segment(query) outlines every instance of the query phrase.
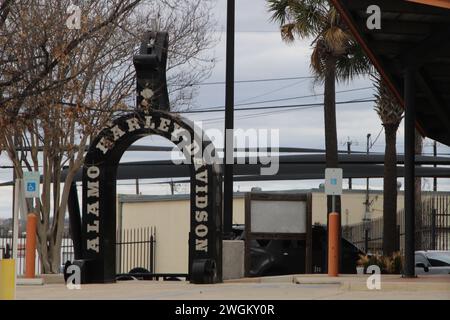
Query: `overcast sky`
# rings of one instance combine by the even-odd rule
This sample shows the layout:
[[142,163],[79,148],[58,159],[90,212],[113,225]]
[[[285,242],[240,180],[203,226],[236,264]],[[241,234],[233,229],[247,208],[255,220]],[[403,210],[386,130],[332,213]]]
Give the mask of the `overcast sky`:
[[[293,44],[287,45],[281,41],[277,25],[271,22],[264,0],[237,0],[236,5],[236,65],[235,76],[236,80],[270,79],[292,77],[306,77],[311,76],[309,65],[311,50],[309,41],[297,41]],[[280,129],[280,146],[324,148],[323,108],[319,107],[305,109],[293,109],[235,112],[235,128]],[[323,87],[314,84],[310,79],[244,83],[236,83],[235,103],[245,103],[305,96],[309,97],[269,103],[263,103],[251,106],[302,104],[323,102]],[[374,139],[378,136],[382,127],[373,107],[373,102],[345,104],[337,105],[337,129],[340,148],[347,148],[343,145],[349,137],[353,142],[353,151],[366,151],[366,134],[371,133]],[[214,51],[218,61],[208,82],[223,82],[225,78],[225,52],[226,0],[218,0],[214,13],[219,22],[218,31],[221,39]],[[338,85],[336,91],[345,91],[357,89],[358,91],[337,93],[336,101],[344,101],[374,98],[371,82],[367,79],[361,78],[347,84]],[[224,105],[224,84],[200,86],[200,92],[195,101],[195,108],[208,108]],[[317,187],[321,181],[284,181],[286,182],[236,183],[235,190],[245,191],[254,186],[261,186],[264,190],[279,189],[299,189]],[[205,120],[203,127],[223,129],[223,113],[203,113],[199,115],[188,115],[192,120]],[[11,217],[11,188],[3,187],[0,191],[0,217]],[[141,192],[145,194],[156,194],[169,193],[169,185],[154,185],[152,181],[142,181]],[[126,152],[121,162],[141,160],[149,160],[162,156],[157,154]],[[134,193],[132,182],[120,181],[118,188],[118,193]],[[384,136],[383,132],[373,146],[371,152],[382,152],[384,148]],[[0,182],[10,181],[13,172],[9,169],[0,169]],[[398,136],[398,152],[403,153],[403,129],[401,125]],[[161,144],[160,139],[144,138],[136,144]],[[450,190],[448,179],[439,179],[439,185],[442,190]],[[371,188],[381,188],[381,179],[372,179]],[[365,187],[365,180],[355,180],[354,188]],[[426,140],[424,153],[432,153],[430,140]],[[449,147],[439,145],[439,152],[448,153]],[[10,165],[4,156],[0,156],[1,165]]]

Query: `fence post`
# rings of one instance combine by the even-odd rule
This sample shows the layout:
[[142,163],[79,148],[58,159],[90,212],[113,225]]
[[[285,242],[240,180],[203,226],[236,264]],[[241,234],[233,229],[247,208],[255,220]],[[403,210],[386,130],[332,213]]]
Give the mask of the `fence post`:
[[150,259],[150,272],[153,273],[154,273],[154,269],[153,252],[153,240],[154,242],[153,233],[153,227],[151,227],[150,236],[150,255],[149,253]]
[[7,241],[5,248],[4,259],[10,259],[12,255],[11,256],[12,249],[9,243]]
[[433,208],[431,214],[432,212],[431,221],[431,244],[432,250],[436,250],[436,210],[437,209]]
[[369,230],[366,226],[364,230],[364,241],[365,251],[367,255],[369,248],[368,250],[369,244]]

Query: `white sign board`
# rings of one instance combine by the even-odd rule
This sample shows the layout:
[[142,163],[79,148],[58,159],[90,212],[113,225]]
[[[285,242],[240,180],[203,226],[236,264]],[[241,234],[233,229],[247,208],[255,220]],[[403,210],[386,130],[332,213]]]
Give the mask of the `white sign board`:
[[251,232],[258,233],[306,233],[307,211],[306,201],[267,201],[251,200]]
[[40,173],[38,172],[24,172],[23,178],[25,198],[38,198],[39,196],[40,182]]
[[327,168],[325,172],[325,193],[328,195],[340,195],[342,194],[342,190],[343,170],[340,168]]

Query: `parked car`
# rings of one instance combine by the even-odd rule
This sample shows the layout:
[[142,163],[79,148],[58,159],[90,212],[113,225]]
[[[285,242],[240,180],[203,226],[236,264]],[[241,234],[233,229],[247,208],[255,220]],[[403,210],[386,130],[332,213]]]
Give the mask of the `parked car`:
[[[267,276],[305,273],[305,241],[289,240],[252,240],[250,244],[250,276]],[[327,234],[325,226],[314,225],[312,229],[312,273],[327,273]],[[356,274],[356,265],[360,254],[364,253],[348,241],[342,238],[341,241],[341,246],[343,253],[341,264],[341,273],[348,274]],[[234,231],[237,236],[236,240],[244,240],[244,225],[234,225]]]
[[430,251],[415,251],[415,271],[417,275],[424,274],[450,274],[450,251],[439,251],[434,250]]

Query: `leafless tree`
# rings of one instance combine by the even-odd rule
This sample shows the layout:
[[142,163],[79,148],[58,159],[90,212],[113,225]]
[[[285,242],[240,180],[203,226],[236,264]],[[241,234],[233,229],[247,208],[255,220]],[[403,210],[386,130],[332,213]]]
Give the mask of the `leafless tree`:
[[[13,164],[17,178],[22,178],[24,170],[35,171],[41,169],[43,176],[42,193],[35,209],[39,216],[38,233],[38,248],[44,273],[54,273],[59,271],[61,242],[64,228],[64,220],[70,187],[76,174],[83,164],[85,152],[90,140],[118,114],[133,110],[135,84],[132,57],[140,43],[143,32],[151,28],[155,17],[163,29],[168,30],[171,38],[169,50],[169,81],[172,101],[177,108],[186,107],[192,100],[182,96],[182,92],[193,92],[193,84],[207,77],[214,61],[205,56],[205,52],[214,42],[209,1],[192,0],[188,1],[154,1],[136,0],[80,1],[81,14],[81,28],[73,30],[66,28],[70,0],[10,0],[2,4],[0,14],[0,149],[6,151]],[[62,180],[61,173],[65,167],[67,174]]]

